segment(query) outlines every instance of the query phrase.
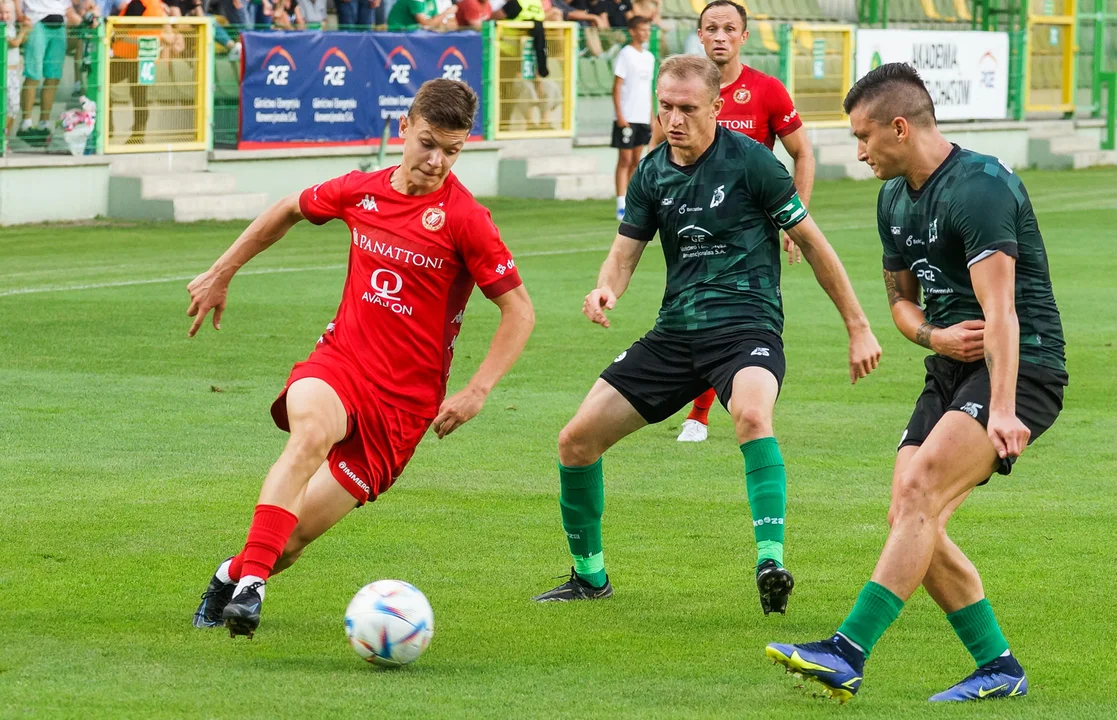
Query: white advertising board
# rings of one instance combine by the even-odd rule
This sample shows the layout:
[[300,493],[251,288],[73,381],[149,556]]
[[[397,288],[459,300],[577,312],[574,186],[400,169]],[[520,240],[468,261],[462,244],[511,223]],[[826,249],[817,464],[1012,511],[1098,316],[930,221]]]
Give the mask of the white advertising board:
[[855,68],[858,79],[879,65],[892,62],[904,62],[917,68],[933,99],[938,120],[1006,119],[1009,72],[1009,41],[1007,33],[970,31],[869,30],[857,30]]

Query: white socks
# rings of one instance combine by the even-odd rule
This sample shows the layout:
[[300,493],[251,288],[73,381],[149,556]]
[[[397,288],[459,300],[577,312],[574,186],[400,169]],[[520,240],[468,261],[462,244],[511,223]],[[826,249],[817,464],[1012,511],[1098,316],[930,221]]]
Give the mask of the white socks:
[[232,559],[230,559],[225,561],[220,565],[215,574],[220,581],[226,584],[230,584],[233,582],[229,573],[229,569],[231,565]]
[[254,583],[261,583],[257,590],[261,600],[264,598],[266,585],[264,585],[264,580],[257,576],[248,575],[241,578],[234,591],[233,596],[235,597],[246,588]]

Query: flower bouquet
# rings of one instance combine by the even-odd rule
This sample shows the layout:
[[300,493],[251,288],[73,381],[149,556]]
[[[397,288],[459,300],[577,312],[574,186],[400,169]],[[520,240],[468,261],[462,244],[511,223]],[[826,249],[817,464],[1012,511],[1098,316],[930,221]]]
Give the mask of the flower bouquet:
[[85,154],[86,146],[95,126],[96,116],[96,103],[83,95],[79,100],[79,107],[61,113],[58,122],[63,131],[63,137],[72,155],[77,156]]

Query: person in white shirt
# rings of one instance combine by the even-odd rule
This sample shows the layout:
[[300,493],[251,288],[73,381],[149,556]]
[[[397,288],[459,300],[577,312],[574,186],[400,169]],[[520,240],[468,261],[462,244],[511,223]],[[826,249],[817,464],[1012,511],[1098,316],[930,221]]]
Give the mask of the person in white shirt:
[[5,132],[10,136],[14,124],[20,113],[20,94],[22,79],[22,61],[20,47],[26,39],[30,30],[30,26],[25,24],[18,28],[16,23],[17,9],[14,3],[10,0],[1,0],[0,5],[0,24],[4,24],[7,41],[7,50],[6,67],[7,77],[6,86],[7,120]]
[[618,159],[615,174],[617,205],[616,215],[618,221],[623,219],[625,207],[625,193],[651,135],[652,107],[652,85],[656,58],[645,48],[650,36],[650,23],[647,17],[633,16],[627,24],[631,40],[618,54],[615,60],[613,95],[615,114],[611,146],[618,149]]

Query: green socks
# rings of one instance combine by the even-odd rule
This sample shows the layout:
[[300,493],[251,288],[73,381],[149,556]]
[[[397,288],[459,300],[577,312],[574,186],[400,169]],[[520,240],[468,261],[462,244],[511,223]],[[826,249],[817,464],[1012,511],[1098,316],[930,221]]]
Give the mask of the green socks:
[[604,503],[602,461],[600,457],[594,464],[583,467],[566,467],[559,463],[561,516],[576,574],[583,580],[596,587],[602,587],[607,583],[602,550],[601,525]]
[[784,550],[784,524],[786,508],[786,476],[784,464],[777,441],[773,436],[748,442],[740,446],[745,461],[746,484],[758,553],[758,565],[768,559],[772,559],[782,567]]
[[1001,656],[1009,646],[996,620],[990,604],[986,598],[975,603],[946,615],[958,636],[972,656],[979,667]]
[[905,603],[887,588],[870,580],[862,590],[851,612],[837,632],[843,635],[862,649],[867,660],[873,647],[886,630],[896,619]]

